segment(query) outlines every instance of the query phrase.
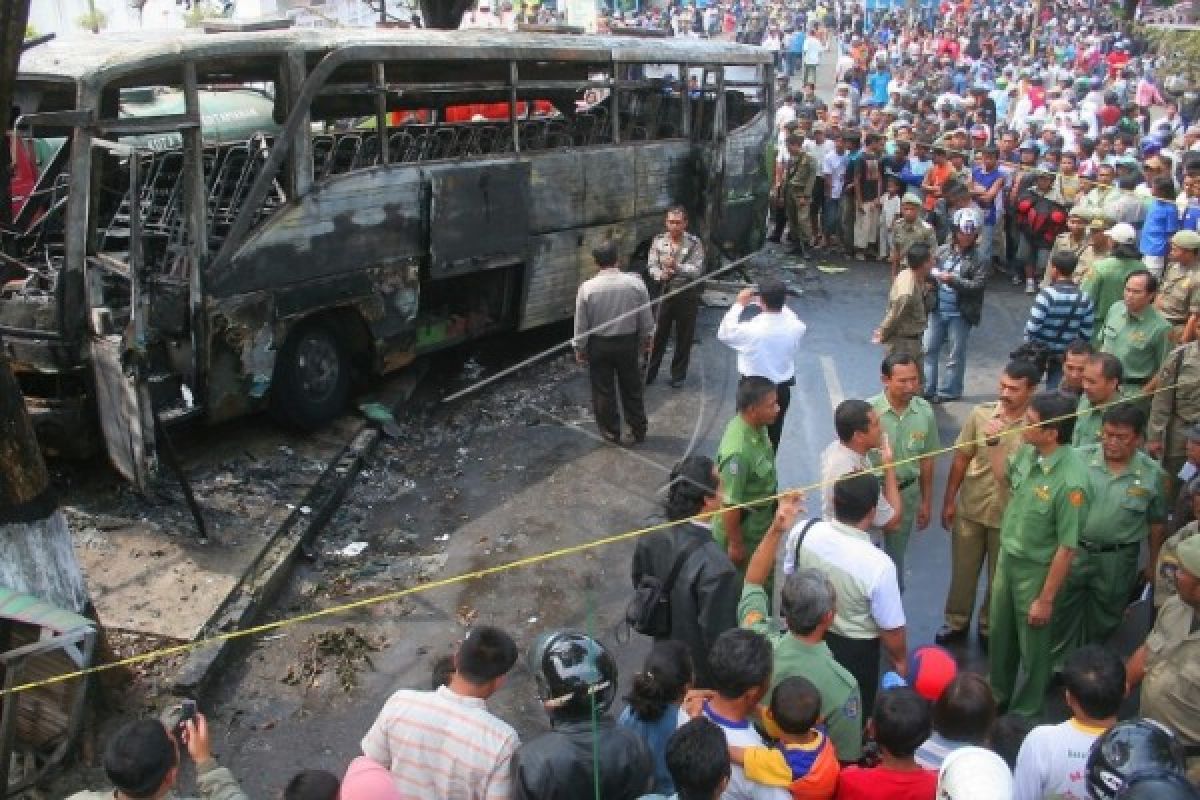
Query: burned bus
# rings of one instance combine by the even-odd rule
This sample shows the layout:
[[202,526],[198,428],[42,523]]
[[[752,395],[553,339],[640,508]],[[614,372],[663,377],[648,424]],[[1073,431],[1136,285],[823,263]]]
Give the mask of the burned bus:
[[[420,355],[476,337],[530,328],[571,317],[576,288],[594,268],[588,255],[594,243],[614,239],[626,260],[642,261],[669,205],[684,204],[714,258],[740,256],[761,246],[768,185],[761,154],[771,126],[771,56],[759,48],[707,41],[485,31],[317,29],[118,36],[41,44],[21,56],[13,142],[66,140],[42,165],[0,248],[0,334],[45,449],[59,451],[100,445],[121,474],[144,489],[157,467],[155,432],[189,419],[217,422],[265,408],[302,430],[321,426],[345,408],[354,378],[401,369]],[[273,125],[235,141],[207,134],[202,94],[238,90],[271,99]],[[134,116],[120,111],[132,95],[177,92],[181,107]]]

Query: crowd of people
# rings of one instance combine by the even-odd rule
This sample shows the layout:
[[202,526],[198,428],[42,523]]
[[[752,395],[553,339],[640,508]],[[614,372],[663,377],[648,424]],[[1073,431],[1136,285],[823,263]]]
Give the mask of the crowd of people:
[[[676,35],[723,36],[774,50],[785,89],[768,158],[773,167],[771,236],[804,257],[816,249],[889,263],[893,282],[875,340],[883,349],[880,393],[839,403],[821,465],[821,505],[806,516],[799,496],[779,489],[775,467],[805,325],[787,306],[788,287],[774,279],[741,291],[720,324],[716,338],[737,353],[737,407],[713,456],[689,455],[673,471],[664,512],[672,527],[639,538],[633,558],[629,624],[654,642],[640,670],[622,682],[609,645],[580,632],[558,630],[541,635],[526,654],[551,730],[525,741],[487,706],[518,662],[518,645],[504,630],[478,625],[436,666],[429,689],[401,689],[389,698],[343,774],[305,769],[287,784],[286,800],[677,798],[681,800],[827,799],[1196,798],[1200,769],[1200,232],[1200,127],[1193,98],[1119,19],[1091,0],[953,2],[891,10],[789,0],[733,3],[676,4],[601,20],[666,28]],[[604,440],[639,444],[648,434],[643,396],[673,343],[669,383],[685,384],[705,258],[683,208],[672,208],[652,246],[646,277],[622,271],[611,242],[592,252],[599,272],[578,291],[574,350],[591,375],[594,411]],[[113,788],[74,797],[161,798],[175,790],[183,752],[195,761],[200,795],[217,800],[245,799],[233,775],[213,760],[205,716],[130,722],[108,741],[103,764]],[[1034,296],[1022,340],[996,381],[997,399],[972,408],[952,448],[943,448],[932,406],[962,397],[970,331],[981,324],[986,286],[998,274]],[[938,518],[951,535],[951,578],[936,644],[910,646],[903,592],[908,536]],[[1154,609],[1140,647],[1123,659],[1109,643],[1137,598]],[[959,668],[953,650],[968,638],[973,621],[989,662],[986,676]],[[467,26],[515,25],[537,10],[479,4]],[[838,58],[835,96],[818,97],[816,72],[832,51]],[[934,459],[951,459],[940,510],[934,510]],[[982,607],[974,608],[980,579],[988,585]]]

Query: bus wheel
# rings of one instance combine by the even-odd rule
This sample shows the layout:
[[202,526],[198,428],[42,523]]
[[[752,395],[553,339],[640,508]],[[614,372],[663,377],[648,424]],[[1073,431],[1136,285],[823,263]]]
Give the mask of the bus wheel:
[[289,336],[277,359],[271,393],[273,410],[276,416],[286,423],[303,430],[315,430],[336,418],[344,409],[350,393],[351,365],[344,346],[330,327],[318,320],[300,325]]

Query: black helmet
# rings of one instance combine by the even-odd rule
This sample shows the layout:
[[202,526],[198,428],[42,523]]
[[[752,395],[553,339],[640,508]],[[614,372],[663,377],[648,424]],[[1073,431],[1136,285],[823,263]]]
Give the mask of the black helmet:
[[597,712],[606,712],[616,695],[618,676],[615,660],[603,645],[585,634],[569,631],[558,631],[544,634],[534,644],[529,653],[529,666],[535,677],[540,698],[552,716],[584,717],[592,713],[593,701]]
[[1087,790],[1091,800],[1114,800],[1127,781],[1137,773],[1150,770],[1185,773],[1185,760],[1183,748],[1172,733],[1158,722],[1148,719],[1136,719],[1120,723],[1103,734],[1093,743],[1087,762]]
[[1138,773],[1128,779],[1116,796],[1117,800],[1198,800],[1200,794],[1182,774],[1176,772],[1163,770],[1147,770]]

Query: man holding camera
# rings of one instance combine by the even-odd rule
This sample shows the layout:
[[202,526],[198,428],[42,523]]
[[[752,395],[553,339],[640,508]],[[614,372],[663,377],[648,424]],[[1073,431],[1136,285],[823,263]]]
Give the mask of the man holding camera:
[[207,721],[204,715],[194,712],[193,704],[191,715],[177,722],[181,715],[174,712],[170,731],[162,721],[151,719],[136,720],[123,726],[108,744],[104,757],[105,772],[113,788],[100,791],[85,791],[74,794],[68,800],[131,800],[135,798],[158,798],[167,796],[177,784],[180,764],[179,749],[182,744],[195,763],[199,796],[205,800],[249,800],[229,770],[218,765],[212,755]]

